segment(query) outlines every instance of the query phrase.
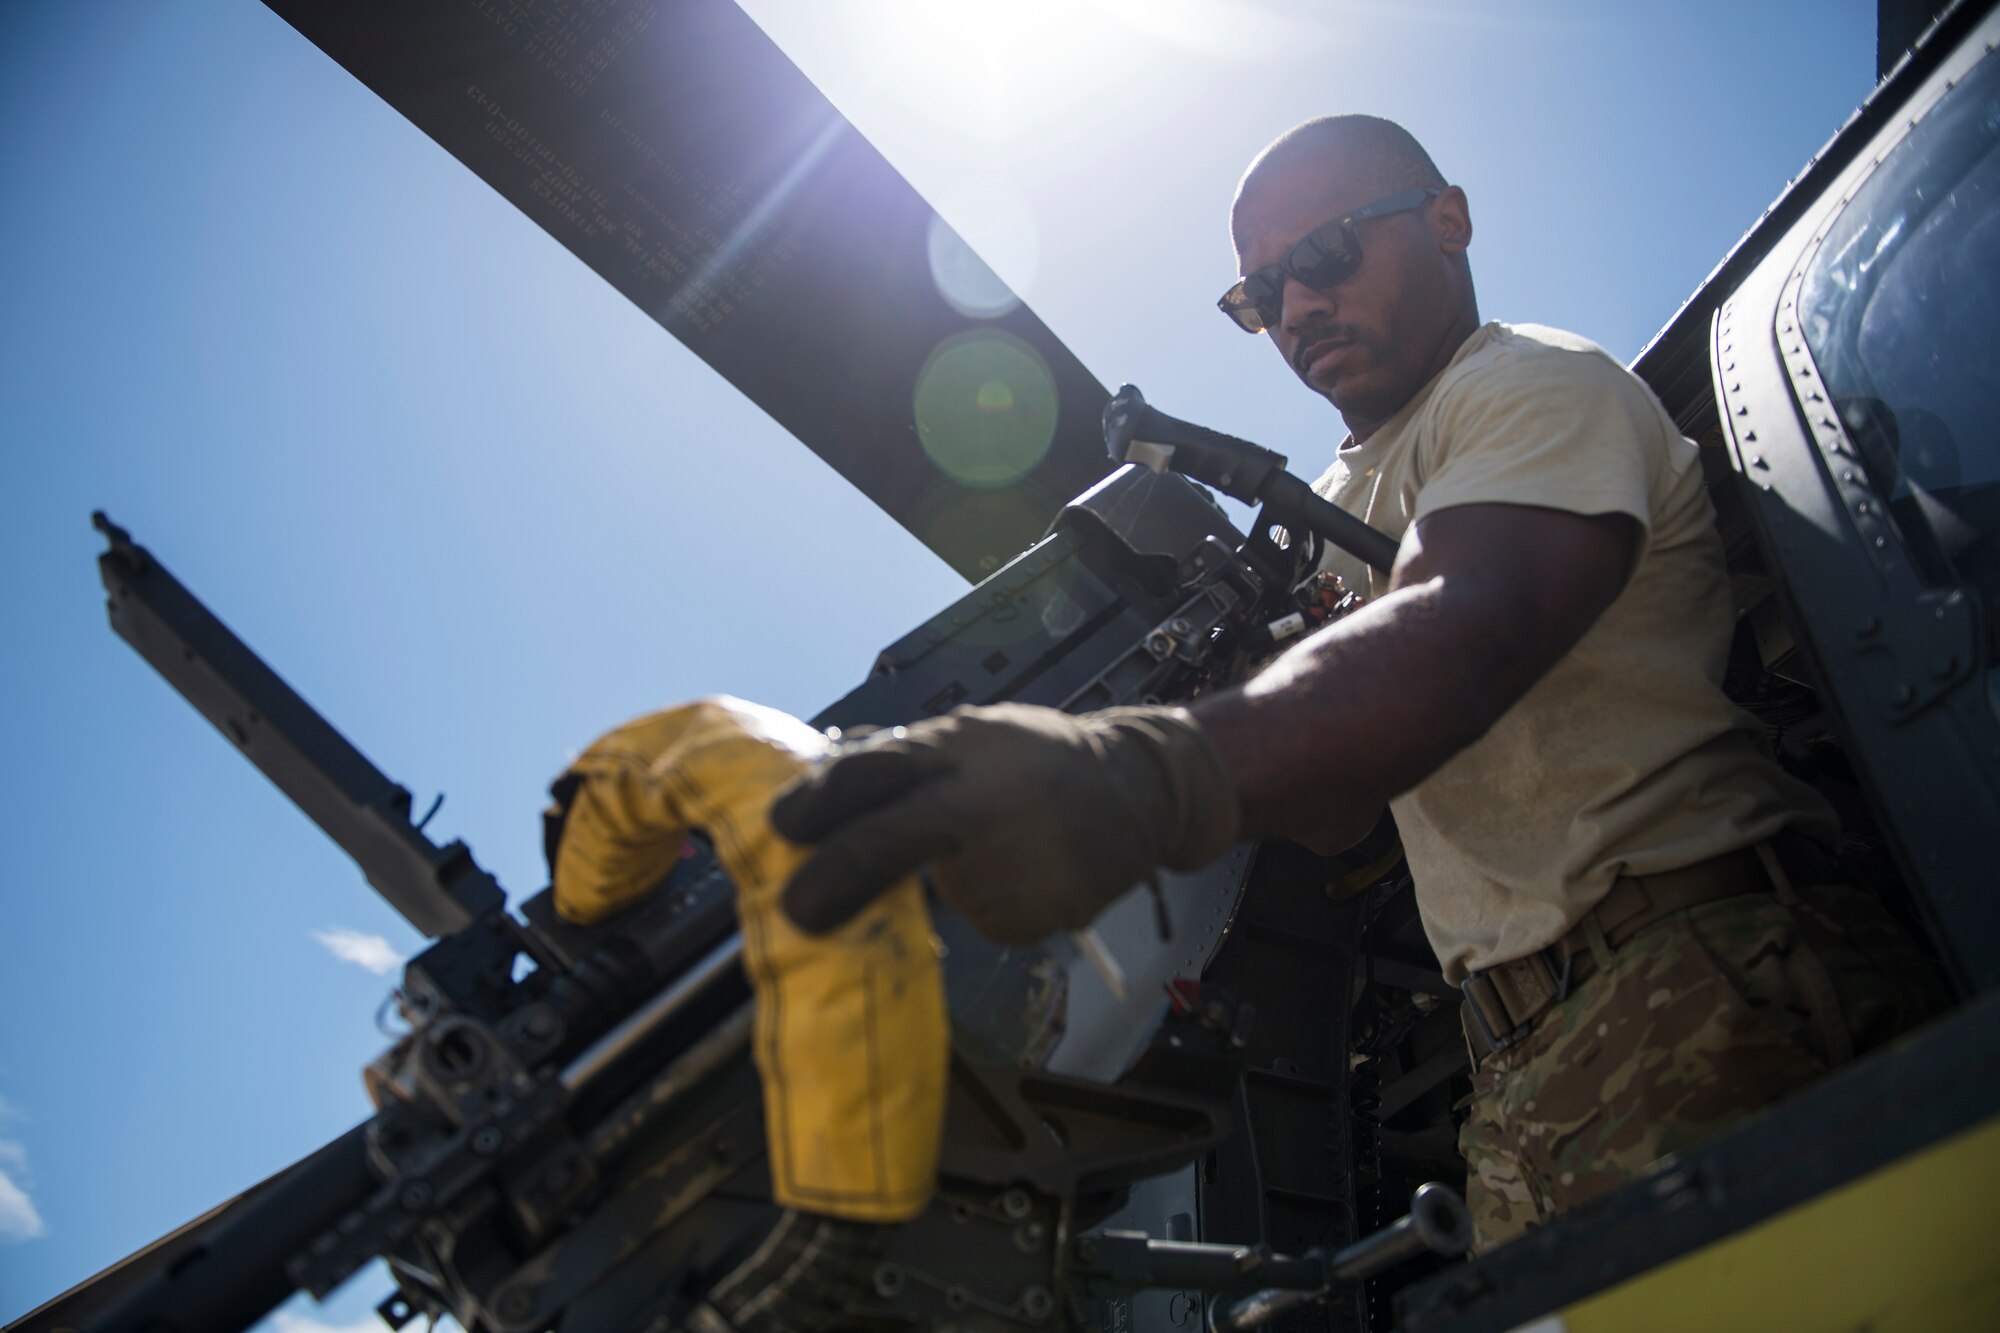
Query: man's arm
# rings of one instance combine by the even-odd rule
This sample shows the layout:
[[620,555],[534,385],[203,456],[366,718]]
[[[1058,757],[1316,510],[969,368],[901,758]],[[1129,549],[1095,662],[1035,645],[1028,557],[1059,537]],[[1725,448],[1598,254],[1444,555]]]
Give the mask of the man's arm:
[[1623,586],[1640,545],[1638,521],[1506,504],[1478,504],[1442,509],[1406,535],[1391,593],[1294,649],[1247,686],[1203,700],[1194,711],[1152,705],[1076,715],[1013,703],[966,709],[863,739],[775,799],[771,823],[785,838],[815,847],[783,892],[792,921],[813,934],[836,927],[899,877],[929,863],[937,891],[991,939],[1021,944],[1086,922],[1156,868],[1195,870],[1244,833],[1278,833],[1327,849],[1352,841],[1388,798],[1414,785],[1483,732],[1580,638]]
[[1623,588],[1640,552],[1643,529],[1623,513],[1592,516],[1515,504],[1468,504],[1429,514],[1406,534],[1387,595],[1300,643],[1246,685],[1199,700],[1190,708],[1231,772],[1240,798],[1243,833],[1283,835],[1329,851],[1362,837],[1388,799],[1410,789],[1483,734],[1582,637]]

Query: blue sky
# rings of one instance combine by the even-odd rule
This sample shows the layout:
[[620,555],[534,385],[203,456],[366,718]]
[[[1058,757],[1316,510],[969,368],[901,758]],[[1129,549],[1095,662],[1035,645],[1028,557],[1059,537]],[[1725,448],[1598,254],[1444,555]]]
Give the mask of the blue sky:
[[[418,800],[449,793],[433,829],[466,838],[517,899],[543,883],[537,814],[548,779],[600,730],[636,712],[720,690],[808,715],[859,681],[875,652],[957,593],[955,576],[544,234],[253,0],[9,0],[0,7],[0,240],[9,286],[0,314],[0,603],[9,631],[0,664],[0,820],[11,861],[0,999],[0,1319],[9,1319],[334,1135],[367,1112],[358,1070],[383,1045],[371,1019],[393,978],[370,970],[420,943],[329,843],[105,627],[88,512],[107,508]],[[1193,0],[755,0],[745,6],[1109,386],[1131,379],[1168,411],[1258,440],[1317,473],[1342,431],[1262,341],[1236,334],[1210,306],[1234,275],[1222,215],[1240,167],[1271,135],[1315,113],[1363,109],[1403,120],[1473,201],[1475,274],[1486,316],[1564,325],[1632,357],[1872,84],[1874,5],[1866,0],[1740,0],[1647,7],[1570,2]],[[384,1289],[364,1280],[288,1327],[355,1324]]]

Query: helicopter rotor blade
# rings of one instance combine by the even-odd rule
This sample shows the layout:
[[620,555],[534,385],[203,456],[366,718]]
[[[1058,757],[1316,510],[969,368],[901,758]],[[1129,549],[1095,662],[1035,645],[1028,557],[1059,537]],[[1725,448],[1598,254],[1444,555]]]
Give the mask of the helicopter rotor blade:
[[[976,580],[1038,538],[1063,504],[1109,472],[1098,423],[1108,392],[1047,328],[980,263],[913,188],[731,0],[609,0],[589,6],[532,5],[512,0],[265,0],[270,8],[556,238],[961,573]],[[977,293],[954,288],[953,275],[970,275]]]

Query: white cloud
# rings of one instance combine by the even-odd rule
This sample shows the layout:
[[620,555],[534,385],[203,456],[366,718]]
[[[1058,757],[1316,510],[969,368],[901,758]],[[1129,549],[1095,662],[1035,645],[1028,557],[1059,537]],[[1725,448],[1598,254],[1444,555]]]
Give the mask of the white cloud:
[[384,937],[343,928],[312,931],[313,937],[338,959],[355,964],[377,975],[385,975],[399,967],[405,961]]
[[[15,1140],[0,1138],[0,1241],[24,1241],[38,1238],[46,1234],[46,1225],[23,1185],[28,1176],[25,1146]],[[0,1123],[18,1116],[4,1099],[0,1099]]]
[[46,1225],[26,1192],[13,1178],[8,1170],[0,1169],[0,1241],[24,1241],[38,1238],[46,1234]]

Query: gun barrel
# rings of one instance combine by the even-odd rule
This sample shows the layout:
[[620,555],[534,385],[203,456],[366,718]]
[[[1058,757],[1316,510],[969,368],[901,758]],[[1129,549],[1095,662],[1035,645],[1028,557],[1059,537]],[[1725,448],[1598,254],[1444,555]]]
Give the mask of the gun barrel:
[[[366,1133],[370,1122],[365,1120],[265,1185],[238,1198],[204,1223],[208,1234],[129,1290],[129,1294],[97,1317],[79,1322],[85,1333],[189,1333],[247,1329],[296,1290],[285,1266],[318,1235],[336,1225],[345,1214],[362,1204],[379,1182],[368,1167]],[[80,1326],[70,1321],[85,1313],[73,1306],[53,1328]]]
[[572,1092],[582,1090],[691,1001],[741,962],[743,946],[742,935],[734,933],[565,1066],[560,1075],[564,1088]]
[[144,548],[99,511],[92,522],[111,544],[99,559],[112,627],[358,864],[370,884],[421,933],[435,937],[450,933],[504,903],[504,893],[461,843],[435,844],[410,820],[410,792],[389,779],[265,663]]

